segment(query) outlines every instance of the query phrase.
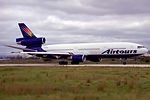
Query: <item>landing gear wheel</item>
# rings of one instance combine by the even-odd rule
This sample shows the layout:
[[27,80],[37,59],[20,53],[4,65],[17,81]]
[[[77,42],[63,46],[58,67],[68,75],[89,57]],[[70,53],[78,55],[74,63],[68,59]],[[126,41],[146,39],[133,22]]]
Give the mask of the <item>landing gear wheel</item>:
[[59,64],[62,65],[67,65],[69,63],[66,61],[59,61]]
[[127,63],[127,58],[123,58],[123,65],[126,65]]
[[128,62],[123,62],[123,65],[126,65],[127,63]]

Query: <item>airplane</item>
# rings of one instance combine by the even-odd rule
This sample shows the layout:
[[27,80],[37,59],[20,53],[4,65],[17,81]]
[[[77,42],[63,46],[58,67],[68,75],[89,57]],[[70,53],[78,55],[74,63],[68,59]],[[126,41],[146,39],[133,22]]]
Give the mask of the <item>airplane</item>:
[[70,59],[71,60],[71,64],[78,64],[87,60],[95,62],[99,62],[102,58],[122,58],[123,60],[123,64],[126,64],[127,62],[127,58],[138,56],[142,55],[148,52],[148,49],[143,46],[143,45],[135,43],[127,42],[117,42],[99,43],[82,43],[64,44],[42,45],[45,44],[46,40],[44,37],[36,37],[30,29],[23,23],[18,23],[19,26],[23,36],[23,38],[18,38],[16,39],[16,43],[19,45],[26,46],[25,48],[8,45],[6,45],[6,46],[17,49],[24,50],[21,53],[32,55],[43,58],[55,59],[59,60],[59,64],[61,65],[65,65],[68,64],[68,60],[66,59]]

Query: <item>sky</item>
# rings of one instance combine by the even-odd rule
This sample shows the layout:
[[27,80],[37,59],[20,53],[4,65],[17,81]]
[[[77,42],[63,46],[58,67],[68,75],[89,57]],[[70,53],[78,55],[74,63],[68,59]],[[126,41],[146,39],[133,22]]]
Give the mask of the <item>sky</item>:
[[46,40],[46,44],[67,43],[76,43],[83,42],[81,43],[90,42],[132,42],[139,43],[144,45],[150,49],[150,5],[150,0],[0,0],[0,54],[6,54],[16,50],[12,49],[2,46],[2,44],[16,45],[15,40],[17,38],[22,37],[21,33],[18,26],[18,23],[21,22],[25,23],[32,31],[37,37],[45,37],[47,41]]

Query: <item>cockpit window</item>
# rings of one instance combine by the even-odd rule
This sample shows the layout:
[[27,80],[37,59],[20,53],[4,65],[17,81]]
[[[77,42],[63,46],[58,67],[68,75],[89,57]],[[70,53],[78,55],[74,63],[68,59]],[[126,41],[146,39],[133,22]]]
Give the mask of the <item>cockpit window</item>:
[[141,48],[146,48],[143,46],[138,46],[136,47],[140,49]]

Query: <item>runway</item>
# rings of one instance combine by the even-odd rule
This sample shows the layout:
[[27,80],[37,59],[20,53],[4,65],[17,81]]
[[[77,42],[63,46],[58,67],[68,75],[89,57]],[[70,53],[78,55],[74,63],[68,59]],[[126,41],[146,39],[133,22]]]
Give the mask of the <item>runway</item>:
[[52,64],[0,64],[0,67],[115,67],[113,68],[118,67],[129,67],[133,68],[131,67],[140,68],[150,68],[150,64],[129,64],[125,65],[119,64],[87,64],[73,65],[66,65]]

